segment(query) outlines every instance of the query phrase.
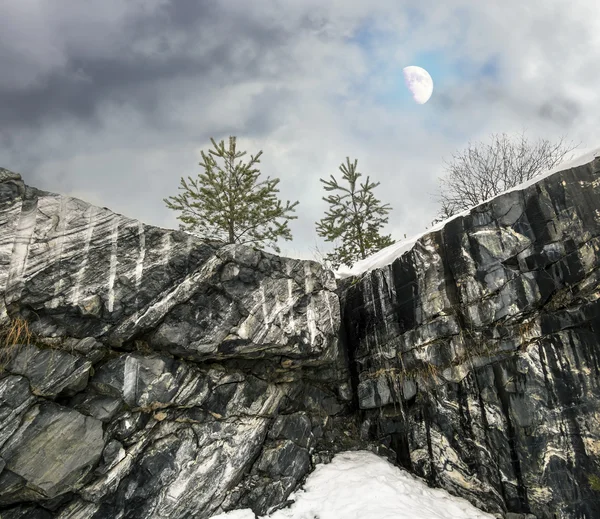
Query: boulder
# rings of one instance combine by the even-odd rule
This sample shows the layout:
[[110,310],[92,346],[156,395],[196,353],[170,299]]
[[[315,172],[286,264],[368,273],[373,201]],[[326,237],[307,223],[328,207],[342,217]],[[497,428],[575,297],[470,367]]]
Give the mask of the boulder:
[[61,394],[70,396],[84,389],[88,381],[91,362],[79,357],[57,349],[43,349],[30,345],[18,345],[13,357],[4,369],[8,372],[26,377],[29,381],[31,392],[36,395],[50,398],[54,398]]
[[595,425],[600,415],[600,296],[600,160],[567,169],[486,202],[425,235],[391,264],[340,282],[317,262],[283,258],[246,246],[204,241],[188,233],[156,228],[78,200],[28,187],[18,174],[0,168],[0,327],[25,318],[33,340],[4,348],[0,384],[0,516],[7,517],[207,519],[217,513],[248,507],[260,516],[285,505],[312,468],[342,450],[371,449],[436,485],[499,516],[547,519],[600,518],[600,503],[594,487],[600,476],[600,442]]
[[0,457],[5,465],[0,475],[0,503],[7,504],[23,501],[51,499],[81,487],[86,477],[98,461],[104,448],[103,431],[101,422],[93,418],[84,416],[76,411],[56,405],[50,402],[46,402],[32,406],[24,415],[20,425],[0,450]]

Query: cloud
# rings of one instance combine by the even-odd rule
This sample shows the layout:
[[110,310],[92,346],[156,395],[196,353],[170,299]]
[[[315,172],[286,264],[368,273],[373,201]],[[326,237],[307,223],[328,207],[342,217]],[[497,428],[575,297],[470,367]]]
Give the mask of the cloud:
[[[589,147],[600,142],[597,128],[600,18],[590,3],[577,0],[568,4],[553,0],[496,4],[463,0],[447,4],[426,0],[418,3],[376,0],[368,4],[357,0],[253,1],[251,10],[240,0],[219,3],[191,0],[105,0],[100,3],[61,0],[62,10],[39,0],[5,0],[0,7],[0,67],[9,72],[0,76],[0,151],[5,167],[21,172],[28,183],[51,191],[87,195],[91,201],[159,226],[177,226],[176,215],[165,207],[161,199],[176,193],[180,177],[199,173],[200,150],[210,149],[210,137],[220,140],[237,134],[239,148],[255,155],[262,148],[261,170],[264,177],[280,178],[280,199],[300,202],[291,226],[295,241],[280,243],[282,249],[310,258],[316,241],[325,251],[329,246],[316,237],[314,222],[322,218],[326,206],[320,178],[341,177],[338,167],[347,157],[358,159],[359,170],[381,184],[374,192],[393,208],[385,233],[391,232],[397,237],[418,232],[433,219],[436,208],[432,196],[445,159],[471,141],[486,140],[490,133],[511,132],[527,127],[530,139],[568,137]],[[426,105],[416,106],[404,88],[401,70],[406,65],[423,65],[434,76],[434,93]]]

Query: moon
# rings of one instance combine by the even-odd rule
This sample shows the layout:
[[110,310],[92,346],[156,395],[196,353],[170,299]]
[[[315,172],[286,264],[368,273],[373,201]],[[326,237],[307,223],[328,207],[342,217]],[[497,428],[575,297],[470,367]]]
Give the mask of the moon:
[[416,103],[423,104],[427,102],[431,96],[433,91],[433,82],[429,73],[423,68],[416,66],[406,66],[403,70],[406,86],[411,92]]

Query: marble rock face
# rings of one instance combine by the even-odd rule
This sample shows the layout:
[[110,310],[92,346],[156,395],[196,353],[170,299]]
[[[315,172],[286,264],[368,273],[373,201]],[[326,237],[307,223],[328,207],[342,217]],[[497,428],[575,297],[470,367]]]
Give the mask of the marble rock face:
[[279,257],[250,247],[203,241],[184,232],[155,228],[79,200],[26,187],[19,174],[0,168],[0,514],[2,518],[120,519],[207,518],[224,511],[249,507],[259,516],[284,505],[312,468],[341,450],[370,448],[391,458],[410,471],[502,518],[596,519],[600,512],[600,158],[590,163],[551,175],[526,188],[501,195],[419,239],[412,248],[388,266],[336,283],[333,273],[315,262]]
[[441,230],[423,236],[412,249],[386,267],[340,282],[342,317],[364,438],[382,442],[394,450],[398,462],[409,470],[493,513],[533,514],[539,518],[600,518],[600,495],[593,482],[600,474],[600,157],[592,163],[553,174],[522,190],[506,193],[448,222]]
[[351,393],[346,360],[339,341],[340,311],[334,275],[315,262],[278,257],[249,247],[205,242],[184,232],[155,228],[73,198],[44,192],[25,185],[18,174],[0,168],[0,337],[4,342],[21,318],[29,323],[30,339],[23,341],[23,334],[0,349],[0,516],[7,517],[109,518],[207,518],[220,511],[249,506],[261,514],[285,501],[315,463],[345,445],[338,437],[349,412]]

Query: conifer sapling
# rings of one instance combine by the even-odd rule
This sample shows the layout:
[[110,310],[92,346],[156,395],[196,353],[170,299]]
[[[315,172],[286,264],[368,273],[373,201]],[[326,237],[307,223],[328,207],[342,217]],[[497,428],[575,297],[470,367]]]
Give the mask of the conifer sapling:
[[[182,177],[179,188],[182,192],[178,195],[164,199],[168,208],[183,212],[178,218],[181,222],[180,229],[197,234],[205,240],[225,243],[252,244],[264,244],[271,247],[279,254],[280,250],[276,244],[277,238],[293,239],[287,221],[298,217],[286,214],[293,211],[298,202],[291,204],[287,201],[286,207],[282,207],[281,201],[277,199],[279,179],[267,180],[257,184],[260,171],[252,166],[260,162],[261,151],[246,164],[240,161],[236,164],[235,159],[245,156],[246,152],[236,152],[236,136],[229,136],[229,150],[225,150],[224,140],[218,144],[211,138],[212,143],[216,150],[210,150],[208,155],[201,151],[203,161],[198,164],[205,169],[205,173],[200,173],[196,179],[189,177],[187,181]],[[224,168],[218,165],[215,158],[223,158],[225,164]],[[276,221],[283,218],[283,222]]]
[[316,222],[318,235],[330,242],[340,238],[342,243],[326,256],[326,260],[330,262],[333,268],[337,268],[342,264],[351,267],[353,263],[395,243],[391,236],[380,236],[379,229],[388,222],[387,214],[391,209],[388,204],[380,205],[380,201],[375,198],[371,191],[381,183],[370,183],[369,178],[357,189],[356,183],[361,174],[356,171],[357,159],[352,164],[347,156],[347,163],[340,166],[344,178],[350,184],[350,188],[340,186],[331,174],[331,181],[320,179],[326,191],[340,190],[346,194],[334,194],[322,198],[331,205],[330,210],[320,222]]

